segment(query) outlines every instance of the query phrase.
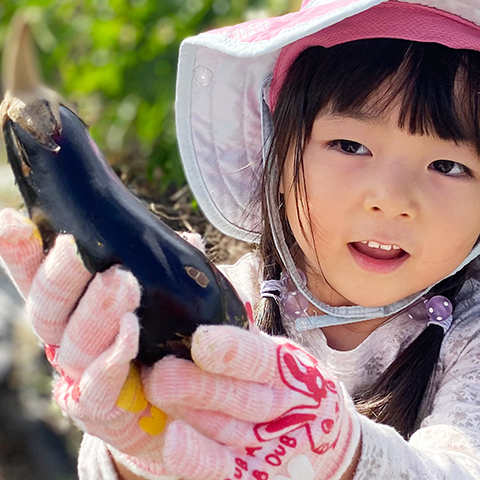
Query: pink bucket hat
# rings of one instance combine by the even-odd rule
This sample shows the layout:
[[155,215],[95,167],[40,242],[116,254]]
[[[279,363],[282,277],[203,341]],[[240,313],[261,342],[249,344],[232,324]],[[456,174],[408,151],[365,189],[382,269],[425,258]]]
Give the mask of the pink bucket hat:
[[257,241],[260,233],[260,212],[252,211],[250,203],[261,174],[262,150],[271,122],[269,105],[273,107],[286,73],[297,56],[306,48],[313,45],[331,46],[353,40],[382,37],[441,43],[449,47],[480,50],[480,7],[477,0],[305,0],[299,11],[279,17],[252,21],[208,32],[185,40],[180,48],[176,102],[177,134],[181,156],[188,181],[202,209],[210,221],[224,233],[248,241]]

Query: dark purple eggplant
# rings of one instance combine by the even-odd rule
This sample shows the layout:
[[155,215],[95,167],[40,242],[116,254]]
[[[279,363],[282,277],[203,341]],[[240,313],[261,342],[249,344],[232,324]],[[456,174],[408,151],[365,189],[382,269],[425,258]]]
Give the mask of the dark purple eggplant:
[[[246,328],[248,320],[244,306],[232,286],[216,267],[198,250],[185,241],[150,211],[123,185],[109,165],[92,139],[84,122],[66,107],[54,104],[37,88],[37,95],[30,95],[27,105],[35,105],[33,114],[15,107],[16,94],[11,88],[2,106],[3,130],[8,158],[21,194],[31,218],[39,228],[47,250],[58,233],[68,233],[74,236],[83,260],[91,272],[101,272],[115,264],[120,264],[135,275],[142,287],[141,305],[137,313],[141,323],[141,331],[139,361],[150,364],[168,354],[189,358],[190,338],[197,326],[203,324],[229,324]],[[54,111],[50,118],[46,118],[46,111]]]

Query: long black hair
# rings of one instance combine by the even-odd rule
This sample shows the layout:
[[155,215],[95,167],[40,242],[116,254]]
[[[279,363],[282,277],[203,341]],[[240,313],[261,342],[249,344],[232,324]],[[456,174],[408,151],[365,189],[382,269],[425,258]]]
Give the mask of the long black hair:
[[[311,47],[301,53],[291,68],[280,91],[273,116],[274,132],[264,169],[263,182],[259,190],[264,222],[260,250],[263,260],[263,280],[280,278],[282,263],[274,246],[272,230],[268,217],[266,193],[272,183],[278,208],[283,211],[280,191],[281,173],[276,179],[271,176],[272,171],[282,172],[286,159],[293,154],[293,174],[292,187],[299,204],[308,208],[303,166],[303,150],[310,137],[314,121],[322,113],[381,115],[393,106],[399,106],[398,127],[412,134],[436,136],[440,139],[473,144],[480,156],[479,98],[480,92],[480,52],[466,50],[454,50],[438,44],[392,39],[371,39],[350,42],[329,48]],[[379,422],[393,426],[407,439],[415,429],[419,410],[430,378],[437,362],[443,337],[443,328],[431,324],[405,349],[372,386],[355,398],[358,411]],[[271,298],[263,298],[258,306],[256,319],[259,327],[270,334],[285,334],[278,304]],[[435,286],[431,294],[445,294],[454,304],[457,294],[468,275],[468,267]],[[298,247],[282,213],[283,229],[288,247],[293,251]]]

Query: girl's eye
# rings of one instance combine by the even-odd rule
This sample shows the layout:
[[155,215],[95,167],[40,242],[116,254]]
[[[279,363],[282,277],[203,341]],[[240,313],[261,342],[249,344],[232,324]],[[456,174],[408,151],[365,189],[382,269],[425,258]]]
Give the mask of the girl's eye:
[[431,163],[429,167],[433,170],[441,174],[454,177],[472,177],[473,175],[471,170],[467,167],[462,164],[453,161],[447,160],[438,160]]
[[365,155],[371,155],[371,152],[363,145],[357,142],[348,140],[341,139],[339,140],[335,140],[328,143],[330,147],[341,151],[348,154]]

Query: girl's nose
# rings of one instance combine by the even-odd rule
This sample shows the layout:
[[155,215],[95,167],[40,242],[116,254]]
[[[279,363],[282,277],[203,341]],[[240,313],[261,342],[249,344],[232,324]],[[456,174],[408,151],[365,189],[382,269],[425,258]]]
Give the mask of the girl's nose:
[[415,179],[415,175],[407,172],[401,172],[393,168],[376,175],[372,175],[368,181],[368,187],[364,199],[364,209],[376,215],[382,214],[387,218],[403,218],[411,220],[415,218],[418,212],[417,184]]

